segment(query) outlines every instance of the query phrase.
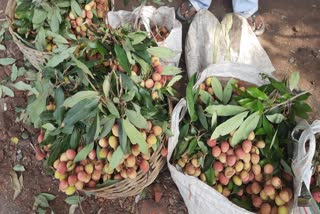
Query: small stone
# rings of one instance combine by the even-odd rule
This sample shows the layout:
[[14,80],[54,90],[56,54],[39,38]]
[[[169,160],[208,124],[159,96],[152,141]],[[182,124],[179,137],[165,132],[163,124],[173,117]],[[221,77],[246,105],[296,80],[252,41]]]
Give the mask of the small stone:
[[294,57],[290,57],[292,58],[289,58],[288,62],[289,60],[289,63],[294,63],[295,61]]
[[175,204],[176,202],[173,198],[169,198],[169,203],[171,206]]

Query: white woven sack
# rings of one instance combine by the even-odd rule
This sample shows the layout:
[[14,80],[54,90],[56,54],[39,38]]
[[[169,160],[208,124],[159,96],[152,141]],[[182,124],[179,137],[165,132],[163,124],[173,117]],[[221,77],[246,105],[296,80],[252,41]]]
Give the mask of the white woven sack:
[[[182,99],[173,110],[171,122],[171,129],[175,136],[169,137],[167,163],[172,177],[178,188],[190,213],[201,214],[212,213],[238,214],[252,213],[234,204],[214,189],[197,178],[184,174],[172,165],[169,162],[172,156],[174,150],[178,142],[179,134],[179,123],[187,111],[185,99]],[[301,129],[304,130],[299,140],[297,140],[298,145],[295,150],[295,158],[293,161],[292,168],[295,175],[294,189],[295,199],[292,213],[297,213],[296,201],[301,189],[301,181],[304,180],[309,187],[311,175],[311,161],[314,155],[316,145],[314,134],[320,131],[320,122],[316,121],[311,126],[304,122],[299,124],[295,130]],[[198,87],[206,78],[213,76],[223,78],[233,78],[242,80],[259,86],[267,82],[266,80],[262,80],[258,70],[253,66],[243,64],[231,63],[227,63],[223,64],[214,64],[209,66],[201,73],[196,82],[194,88]],[[309,139],[310,148],[308,151],[302,150],[304,143]]]
[[145,27],[146,31],[150,33],[152,25],[163,26],[170,30],[169,36],[163,41],[156,44],[161,47],[165,47],[170,49],[178,54],[174,58],[164,60],[164,64],[178,66],[182,51],[182,25],[175,17],[175,11],[173,7],[169,7],[163,6],[156,9],[155,7],[151,6],[140,6],[131,12],[122,10],[118,11],[109,11],[108,16],[107,22],[112,28],[116,28],[125,24],[133,24],[138,29],[140,23]]
[[227,14],[224,18],[221,23],[218,20],[210,11],[205,10],[198,11],[191,24],[187,35],[185,49],[185,55],[187,71],[189,77],[195,73],[202,72],[208,65],[231,62],[245,64],[255,66],[259,72],[267,73],[269,74],[275,70],[267,54],[261,45],[245,18],[234,14]]

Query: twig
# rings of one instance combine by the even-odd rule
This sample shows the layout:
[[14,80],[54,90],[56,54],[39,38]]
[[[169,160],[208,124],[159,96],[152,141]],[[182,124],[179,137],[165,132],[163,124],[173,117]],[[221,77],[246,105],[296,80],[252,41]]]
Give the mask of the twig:
[[289,103],[299,97],[312,91],[313,91],[312,88],[311,90],[305,91],[299,94],[298,94],[291,98],[285,101],[274,106],[269,109],[267,109],[263,112],[266,113],[269,111],[273,111],[272,110],[288,103]]
[[78,198],[78,202],[80,210],[82,214],[85,214],[82,208],[81,201],[80,200],[80,196],[79,192],[77,192],[79,197]]

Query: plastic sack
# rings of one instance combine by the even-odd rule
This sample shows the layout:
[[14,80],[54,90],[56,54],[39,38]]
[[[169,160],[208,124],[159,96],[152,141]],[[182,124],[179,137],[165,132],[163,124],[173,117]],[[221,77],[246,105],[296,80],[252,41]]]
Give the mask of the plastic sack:
[[161,42],[157,42],[158,46],[168,48],[177,53],[177,54],[174,58],[165,60],[165,63],[171,65],[177,66],[179,62],[181,56],[182,50],[182,25],[175,17],[175,11],[173,7],[168,7],[164,6],[157,9],[152,6],[142,6],[137,8],[131,12],[122,10],[118,11],[109,11],[107,21],[112,28],[116,28],[129,23],[134,25],[135,29],[139,29],[141,23],[147,32],[151,33],[151,27],[156,25],[157,26],[164,26],[170,31],[169,36],[165,40]]
[[269,74],[275,70],[267,54],[261,45],[245,18],[234,14],[227,14],[224,18],[221,23],[218,20],[212,13],[206,10],[200,10],[194,18],[191,24],[187,35],[185,49],[186,66],[189,78],[193,74],[204,70],[209,65],[230,62],[246,64],[254,66],[260,72]]
[[[310,126],[304,119],[296,126],[292,133],[292,138],[296,141],[293,159],[291,167],[295,176],[294,179],[294,186],[295,190],[294,201],[293,213],[311,213],[311,211],[307,210],[302,207],[297,207],[298,197],[301,192],[302,182],[304,182],[307,188],[310,189],[310,183],[313,169],[312,166],[312,161],[315,153],[316,147],[316,141],[315,134],[320,133],[320,121],[318,120],[314,121]],[[296,134],[302,130],[304,130],[298,139],[295,138]],[[308,144],[308,146],[305,145]],[[305,148],[308,147],[308,149]]]
[[[187,112],[186,102],[183,98],[173,110],[171,122],[171,129],[174,136],[170,137],[168,143],[168,150],[167,163],[173,180],[176,184],[183,198],[189,213],[197,213],[202,214],[211,213],[242,214],[250,212],[238,206],[230,201],[221,194],[211,187],[197,178],[192,176],[186,175],[175,167],[169,162],[172,156],[174,150],[178,142],[179,134],[179,124],[181,120]],[[304,121],[301,121],[292,134],[299,130],[304,130],[301,136],[297,141],[294,158],[292,164],[292,168],[295,176],[294,181],[294,202],[291,212],[298,213],[297,198],[300,194],[301,186],[301,182],[303,179],[308,187],[310,183],[311,173],[311,163],[315,150],[315,133],[320,132],[320,121],[316,121],[311,125]],[[234,63],[228,63],[224,64],[214,64],[209,66],[201,73],[196,82],[194,88],[196,88],[207,78],[213,76],[220,78],[236,78],[259,86],[265,83],[266,80],[262,80],[258,70],[253,66]],[[309,140],[309,150],[305,152],[304,145]]]

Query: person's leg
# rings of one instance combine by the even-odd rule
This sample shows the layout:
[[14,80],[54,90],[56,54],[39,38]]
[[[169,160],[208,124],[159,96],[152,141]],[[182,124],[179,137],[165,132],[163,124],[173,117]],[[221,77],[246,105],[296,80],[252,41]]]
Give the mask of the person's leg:
[[210,7],[212,0],[189,0],[190,2],[197,11],[201,9],[208,9]]
[[196,13],[198,11],[201,9],[208,9],[210,6],[212,0],[185,0],[179,7],[176,12],[177,17],[179,20],[186,21],[190,21]]
[[232,0],[234,13],[244,17],[245,18],[246,18],[249,24],[256,35],[260,35],[264,33],[265,29],[265,25],[262,16],[258,14],[258,0]]
[[248,18],[258,11],[258,0],[234,0],[232,1],[233,7],[233,12],[246,18]]

